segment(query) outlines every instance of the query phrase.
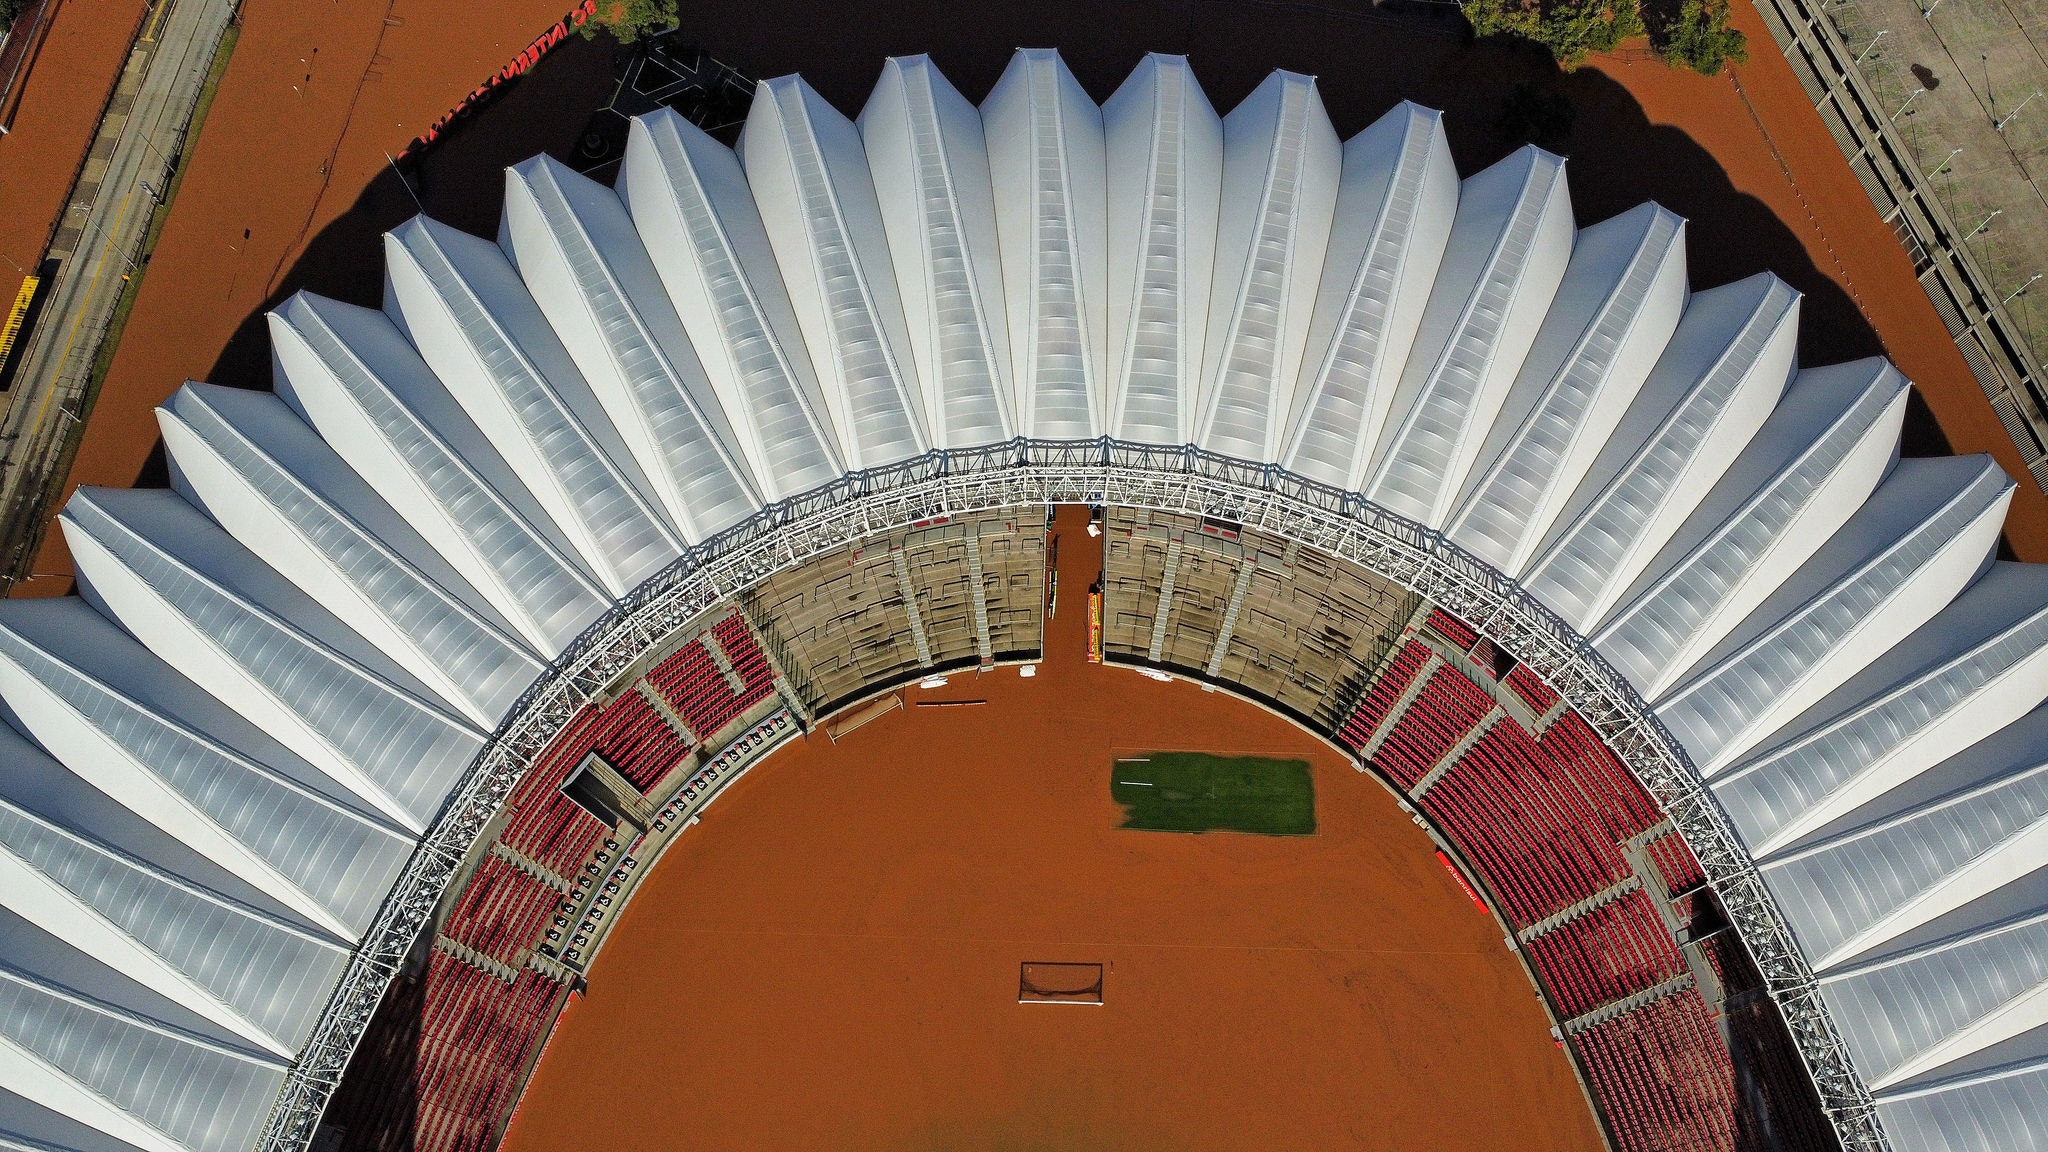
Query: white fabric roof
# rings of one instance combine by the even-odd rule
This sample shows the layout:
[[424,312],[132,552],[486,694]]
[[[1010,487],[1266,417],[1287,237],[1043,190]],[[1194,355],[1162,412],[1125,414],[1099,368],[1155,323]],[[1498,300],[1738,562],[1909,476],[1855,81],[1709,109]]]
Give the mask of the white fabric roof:
[[84,597],[0,606],[0,1147],[236,1152],[249,1146],[289,1064],[418,837],[524,687],[616,599],[722,528],[852,471],[1024,437],[1198,446],[1345,489],[1444,533],[1562,615],[1650,702],[1708,780],[1791,922],[1896,1147],[1906,1152],[2048,1148],[2048,576],[1991,558],[2013,485],[1986,459],[1898,460],[1909,382],[1882,360],[1797,370],[1798,294],[1768,274],[1690,294],[1683,220],[1653,204],[1577,228],[1560,158],[1529,147],[1460,182],[1438,113],[1405,103],[1343,142],[1308,77],[1277,73],[1221,118],[1181,57],[1149,56],[1099,109],[1053,51],[1021,50],[978,110],[923,56],[890,60],[856,123],[793,76],[762,84],[737,152],[666,111],[636,120],[615,189],[540,157],[511,168],[497,244],[418,218],[390,232],[382,312],[299,294],[272,313],[276,396],[188,385],[161,408],[171,492],[79,491],[61,517]]

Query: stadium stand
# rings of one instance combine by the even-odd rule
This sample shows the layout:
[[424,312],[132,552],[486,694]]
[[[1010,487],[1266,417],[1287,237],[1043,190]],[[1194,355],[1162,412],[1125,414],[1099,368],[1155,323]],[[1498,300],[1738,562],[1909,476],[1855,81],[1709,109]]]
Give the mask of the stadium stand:
[[828,552],[765,580],[744,598],[745,617],[759,627],[766,650],[788,677],[802,705],[814,715],[826,715],[852,700],[939,670],[1037,658],[1042,644],[1045,554],[1043,518],[1013,511],[959,516]]
[[[674,833],[685,815],[796,727],[780,708],[775,668],[745,618],[728,610],[684,627],[644,673],[620,687],[608,702],[586,706],[571,719],[506,798],[493,833],[481,837],[466,881],[452,888],[432,942],[382,1004],[356,1057],[390,1071],[347,1078],[326,1122],[353,1148],[392,1152],[483,1152],[494,1147],[551,1024],[593,956],[609,915],[622,905],[642,857]],[[583,776],[594,776],[595,802],[619,817],[610,825],[572,795]]]
[[1107,511],[1104,542],[1104,648],[1112,661],[1178,670],[1223,684],[1327,733],[1340,728],[1356,709],[1372,677],[1398,643],[1420,600],[1401,587],[1333,558],[1271,534],[1192,516],[1113,507]]
[[1620,1152],[1669,1152],[1734,1147],[1734,1069],[1704,1002],[1694,990],[1684,987],[1623,1014],[1606,1019],[1570,1037],[1571,1048],[1578,1057]]
[[642,793],[649,791],[687,754],[691,746],[647,696],[637,690],[622,695],[604,710],[602,718],[604,733],[597,745],[597,752]]
[[1501,681],[1538,714],[1546,713],[1561,703],[1560,697],[1537,675],[1529,671],[1526,666],[1517,665]]

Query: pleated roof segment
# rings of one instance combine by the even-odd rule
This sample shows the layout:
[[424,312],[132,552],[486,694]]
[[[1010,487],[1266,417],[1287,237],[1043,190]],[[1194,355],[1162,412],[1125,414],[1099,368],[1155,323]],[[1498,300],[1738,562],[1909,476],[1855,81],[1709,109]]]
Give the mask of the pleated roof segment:
[[1712,791],[1785,921],[1898,1152],[2048,1151],[2048,575],[1993,558],[2012,483],[1985,458],[1900,460],[1909,382],[1885,361],[1798,367],[1799,294],[1768,274],[1691,293],[1682,220],[1652,203],[1579,228],[1560,158],[1530,147],[1460,181],[1437,112],[1402,103],[1346,142],[1307,77],[1278,73],[1220,117],[1182,57],[1149,56],[1099,108],[1052,50],[1022,49],[978,109],[923,56],[890,60],[857,122],[792,76],[762,84],[737,152],[667,111],[637,120],[614,188],[541,156],[512,168],[496,243],[420,217],[390,232],[381,312],[300,293],[273,311],[274,396],[188,384],[161,407],[170,491],[80,490],[61,516],[83,596],[0,605],[0,1147],[212,1152],[249,1150],[351,958],[445,802],[531,685],[624,597],[735,524],[770,533],[781,504],[853,475],[876,491],[917,470],[869,471],[971,448],[1039,469],[1117,443],[1198,449],[1314,483],[1435,530],[1556,614],[1641,696]]

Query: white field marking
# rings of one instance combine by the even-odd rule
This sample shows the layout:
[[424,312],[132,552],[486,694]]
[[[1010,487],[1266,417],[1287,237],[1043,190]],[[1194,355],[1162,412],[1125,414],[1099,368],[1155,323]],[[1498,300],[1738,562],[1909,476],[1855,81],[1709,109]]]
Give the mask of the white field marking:
[[1156,786],[1151,782],[1125,781],[1118,781],[1118,784],[1124,786]]
[[1021,1004],[1070,1005],[1093,1006],[1104,1006],[1104,1001],[1100,1000],[1046,999],[1026,999],[1020,998],[1017,1003]]
[[1115,763],[1150,763],[1150,757],[1128,757],[1126,758],[1116,758]]
[[1033,663],[1020,666],[1019,673],[1020,677],[1025,678],[1035,677],[1037,670],[1037,666]]

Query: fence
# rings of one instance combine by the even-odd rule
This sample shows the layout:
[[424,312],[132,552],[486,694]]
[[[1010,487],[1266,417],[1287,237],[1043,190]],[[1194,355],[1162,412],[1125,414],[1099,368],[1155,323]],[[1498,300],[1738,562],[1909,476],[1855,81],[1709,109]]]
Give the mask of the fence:
[[2039,487],[2048,492],[2048,379],[1981,269],[1962,243],[1963,236],[1931,189],[1834,26],[1810,0],[1757,0],[1756,7],[1861,184],[1914,263],[1915,273]]

